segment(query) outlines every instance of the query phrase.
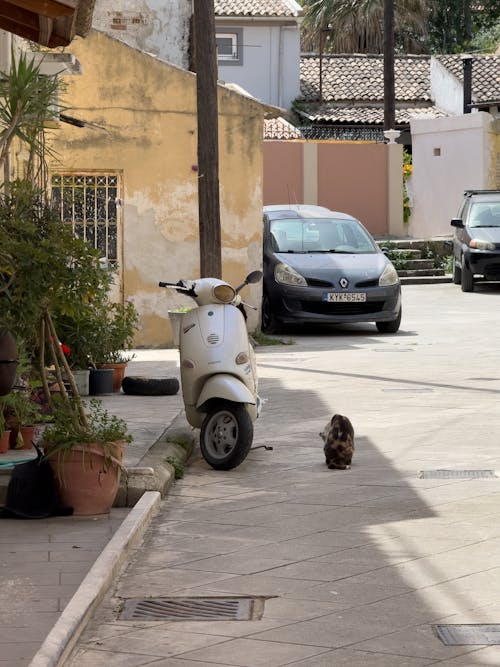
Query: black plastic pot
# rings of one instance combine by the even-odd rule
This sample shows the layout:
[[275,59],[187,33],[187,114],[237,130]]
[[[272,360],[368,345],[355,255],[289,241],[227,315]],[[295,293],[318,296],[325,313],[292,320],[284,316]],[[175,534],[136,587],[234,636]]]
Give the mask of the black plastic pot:
[[100,395],[113,393],[113,379],[114,373],[113,369],[107,369],[100,368],[96,369],[90,369],[89,380],[89,395]]

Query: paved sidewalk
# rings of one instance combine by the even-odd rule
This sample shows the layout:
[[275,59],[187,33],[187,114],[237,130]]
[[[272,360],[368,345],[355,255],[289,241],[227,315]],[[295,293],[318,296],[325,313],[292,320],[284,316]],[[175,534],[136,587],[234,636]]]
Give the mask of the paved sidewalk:
[[[7,667],[21,667],[29,664],[94,563],[129,515],[131,508],[113,508],[109,516],[97,517],[56,517],[43,520],[0,519],[0,606],[4,611],[0,632],[0,665]],[[128,396],[122,393],[100,397],[104,406],[112,413],[125,419],[135,441],[125,449],[124,462],[126,468],[137,466],[152,446],[182,410],[182,399],[180,393],[174,396],[152,397]],[[136,358],[128,366],[127,373],[133,375],[178,377],[177,350],[157,350],[153,356],[146,350],[136,352]],[[17,456],[27,457],[27,452],[15,452]],[[2,458],[11,457],[12,452]]]
[[[472,294],[464,294],[453,284],[403,288],[403,330],[396,336],[380,336],[373,327],[340,328],[325,334],[294,336],[298,344],[258,350],[261,395],[268,400],[256,425],[255,445],[273,444],[274,451],[255,450],[239,468],[228,473],[216,472],[195,456],[186,477],[174,486],[129,563],[97,611],[67,664],[76,667],[148,666],[163,667],[284,667],[399,667],[500,665],[500,647],[485,645],[498,637],[498,628],[481,636],[483,644],[446,645],[434,634],[434,624],[500,624],[500,478],[422,477],[423,472],[449,469],[458,472],[496,470],[499,466],[498,402],[500,389],[497,337],[500,324],[500,289],[480,287]],[[253,620],[126,620],[120,613],[127,600],[157,597],[190,598],[192,603],[204,597],[253,596],[257,612]],[[352,471],[329,471],[325,465],[318,432],[333,412],[348,414],[355,426],[357,447]]]

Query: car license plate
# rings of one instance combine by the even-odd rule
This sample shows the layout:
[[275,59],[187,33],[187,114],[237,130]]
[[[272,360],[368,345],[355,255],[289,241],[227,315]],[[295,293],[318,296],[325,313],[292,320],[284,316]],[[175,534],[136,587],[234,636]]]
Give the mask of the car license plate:
[[366,302],[367,297],[366,293],[351,293],[345,292],[339,293],[333,292],[323,293],[323,301],[332,302]]

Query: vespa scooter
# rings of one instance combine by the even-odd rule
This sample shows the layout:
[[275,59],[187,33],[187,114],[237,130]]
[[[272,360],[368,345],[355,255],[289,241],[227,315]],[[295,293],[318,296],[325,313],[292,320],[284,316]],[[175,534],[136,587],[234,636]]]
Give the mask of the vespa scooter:
[[182,280],[177,283],[160,282],[158,286],[173,289],[190,297],[196,302],[197,307],[182,313],[176,313],[177,323],[173,319],[174,336],[178,336],[182,391],[187,421],[193,428],[200,428],[200,450],[206,462],[216,470],[230,470],[241,464],[249,453],[253,439],[253,423],[258,416],[261,402],[257,394],[257,380],[255,356],[248,336],[244,313],[244,306],[252,307],[242,301],[238,292],[248,284],[262,280],[262,271],[253,271],[237,289],[222,280],[211,278],[202,278],[195,280]]

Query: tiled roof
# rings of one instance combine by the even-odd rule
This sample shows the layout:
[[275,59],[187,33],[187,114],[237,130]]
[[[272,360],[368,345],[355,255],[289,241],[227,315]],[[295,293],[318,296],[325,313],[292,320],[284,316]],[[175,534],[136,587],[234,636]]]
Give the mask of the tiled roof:
[[[360,124],[382,124],[384,121],[384,110],[382,106],[374,107],[353,106],[343,107],[324,105],[319,107],[316,105],[305,105],[301,110],[300,115],[306,118],[313,123],[342,123],[351,125]],[[412,118],[433,118],[446,116],[448,114],[434,106],[418,108],[410,107],[395,110],[396,125],[407,125]]]
[[[472,84],[474,101],[479,102],[491,101],[500,99],[500,55],[490,54],[473,55],[472,66]],[[442,55],[435,58],[459,80],[463,84],[463,61],[460,55]]]
[[302,15],[302,11],[295,2],[289,2],[286,0],[214,0],[215,17],[232,16],[267,17],[274,16],[296,17]]
[[[360,101],[383,102],[384,96],[383,55],[324,55],[322,59],[322,99],[327,102]],[[394,65],[396,102],[430,102],[430,56],[397,56]],[[319,100],[320,60],[317,55],[302,55],[301,60],[301,92],[300,99],[313,102]]]
[[[324,102],[382,102],[384,97],[383,55],[324,55],[322,61],[322,94]],[[416,56],[395,56],[394,68],[395,72],[395,92],[396,102],[430,102],[430,55]],[[500,99],[500,55],[482,55],[473,56],[472,78],[473,96],[475,102],[496,100]],[[318,55],[302,55],[301,60],[301,99],[308,102],[319,101],[320,61]],[[435,58],[462,82],[463,78],[463,62],[460,55],[442,55]]]
[[281,117],[277,118],[269,119],[264,119],[264,139],[299,139],[303,138],[300,130]]

